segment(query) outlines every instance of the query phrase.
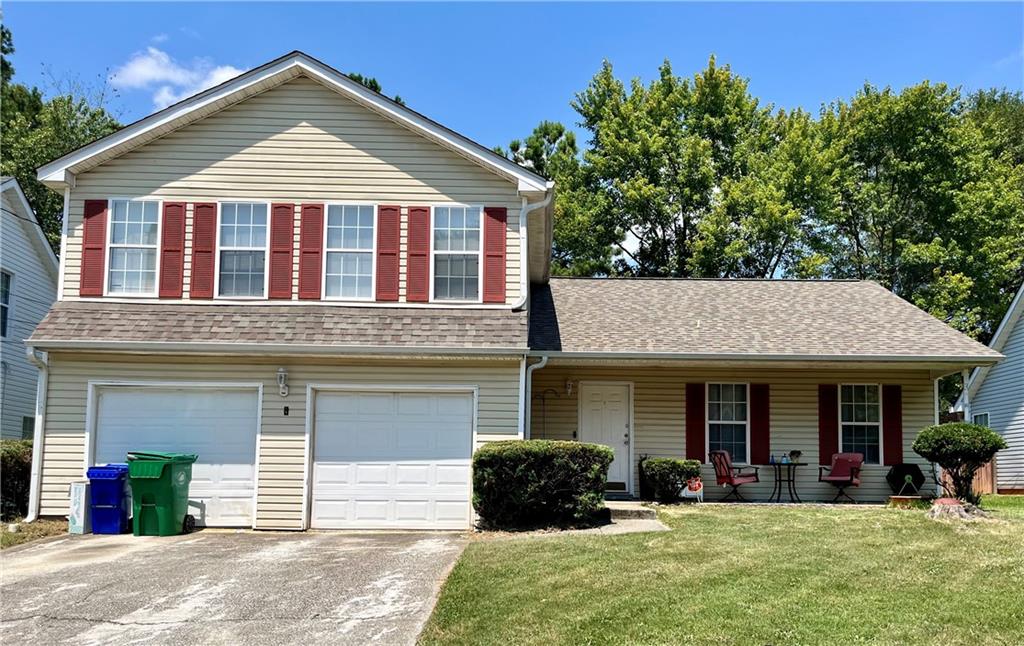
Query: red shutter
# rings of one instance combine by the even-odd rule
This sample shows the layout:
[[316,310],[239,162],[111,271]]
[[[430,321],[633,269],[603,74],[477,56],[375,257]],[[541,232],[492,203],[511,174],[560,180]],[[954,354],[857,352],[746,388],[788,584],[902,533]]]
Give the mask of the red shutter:
[[490,303],[504,303],[506,299],[506,233],[507,209],[500,207],[485,207],[483,236],[484,240],[483,255],[483,302]]
[[378,207],[377,218],[376,301],[397,301],[399,296],[399,257],[400,235],[400,206],[383,205]]
[[159,298],[181,298],[182,293],[185,231],[185,220],[186,204],[179,202],[169,202],[163,204],[160,262]]
[[883,439],[883,456],[885,465],[895,465],[903,462],[902,400],[902,386],[897,384],[882,385],[882,417]]
[[768,464],[770,456],[770,384],[750,384],[750,427],[751,439],[750,456],[751,464]]
[[410,206],[408,210],[407,273],[406,280],[406,300],[410,302],[425,302],[429,300],[430,254],[431,219],[429,207]]
[[702,464],[707,461],[705,442],[705,383],[687,383],[685,394],[685,413],[686,455],[687,459],[699,460]]
[[839,430],[838,425],[839,410],[838,405],[838,386],[834,384],[819,384],[818,389],[818,416],[819,438],[819,465],[830,465],[833,454],[839,452],[838,443]]
[[208,299],[213,297],[214,289],[214,254],[217,213],[217,203],[198,203],[193,205],[193,223],[192,256],[190,279],[190,298],[199,299]]
[[270,229],[269,298],[274,299],[292,299],[293,270],[294,228],[294,204],[276,203],[272,205]]
[[81,259],[80,285],[79,292],[80,296],[102,296],[104,286],[106,229],[108,200],[86,200],[84,205],[83,218],[83,245]]
[[305,204],[301,206],[300,227],[299,286],[299,299],[321,299],[322,253],[323,246],[324,210],[323,204]]

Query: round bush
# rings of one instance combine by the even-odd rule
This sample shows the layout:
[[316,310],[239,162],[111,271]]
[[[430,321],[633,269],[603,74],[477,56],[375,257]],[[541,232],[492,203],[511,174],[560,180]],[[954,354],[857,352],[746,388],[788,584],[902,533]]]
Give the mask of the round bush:
[[988,427],[964,422],[955,422],[926,427],[919,433],[912,446],[913,450],[927,460],[937,464],[949,474],[956,497],[976,504],[978,500],[972,489],[973,478],[976,471],[993,459],[996,453],[1007,446],[1004,439]]
[[492,528],[518,529],[531,527],[580,525],[590,523],[604,507],[604,496],[608,468],[614,457],[612,450],[605,446],[568,441],[530,440],[512,440],[488,443],[475,452],[473,459],[473,504],[484,526]]
[[670,503],[678,500],[681,489],[689,479],[700,476],[701,466],[700,461],[666,458],[648,458],[643,465],[644,474],[652,489],[655,499],[664,503]]

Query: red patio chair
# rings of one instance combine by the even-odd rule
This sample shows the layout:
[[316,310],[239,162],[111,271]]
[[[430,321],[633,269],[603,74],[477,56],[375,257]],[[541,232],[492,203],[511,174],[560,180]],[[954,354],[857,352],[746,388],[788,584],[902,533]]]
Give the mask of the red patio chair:
[[[838,493],[831,502],[835,503],[843,496],[851,502],[856,501],[845,492],[846,487],[859,487],[861,470],[864,460],[864,455],[860,453],[837,453],[832,456],[831,466],[827,467],[823,466],[819,467],[819,482],[826,482],[838,488]],[[824,475],[825,469],[829,471],[828,475]]]
[[728,451],[721,450],[709,451],[710,459],[714,467],[717,484],[723,486],[731,486],[732,490],[722,500],[728,500],[731,496],[735,496],[736,500],[746,502],[739,492],[738,487],[745,484],[759,482],[758,467],[752,467],[753,473],[744,473],[742,468],[732,466],[731,457]]

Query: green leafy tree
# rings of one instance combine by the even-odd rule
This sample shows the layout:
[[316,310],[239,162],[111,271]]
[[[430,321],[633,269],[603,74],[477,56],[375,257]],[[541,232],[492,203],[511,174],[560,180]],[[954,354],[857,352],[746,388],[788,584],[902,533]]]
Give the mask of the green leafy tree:
[[948,475],[952,485],[952,493],[955,497],[975,504],[979,503],[979,496],[973,492],[973,481],[975,472],[993,459],[997,452],[1007,447],[1005,440],[998,434],[987,427],[971,423],[955,422],[927,427],[919,433],[912,446],[913,450],[927,460],[939,465]]
[[[374,77],[365,76],[355,72],[351,72],[346,75],[353,80],[373,91],[378,93],[382,93],[382,87],[378,80]],[[406,105],[399,95],[394,95],[393,100],[401,105]]]

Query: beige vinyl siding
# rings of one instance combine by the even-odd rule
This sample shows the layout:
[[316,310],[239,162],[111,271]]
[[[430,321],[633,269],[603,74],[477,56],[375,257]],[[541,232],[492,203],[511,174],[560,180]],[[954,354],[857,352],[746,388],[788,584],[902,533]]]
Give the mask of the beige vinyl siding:
[[[777,458],[793,449],[803,451],[802,461],[809,463],[798,470],[798,492],[804,500],[829,500],[836,494],[833,487],[818,482],[818,383],[862,383],[901,384],[903,388],[903,429],[904,461],[919,463],[927,478],[926,486],[932,486],[929,467],[911,448],[916,432],[934,421],[933,385],[927,372],[906,371],[872,372],[852,370],[790,370],[688,369],[668,367],[622,368],[552,366],[534,372],[532,384],[531,438],[572,439],[578,425],[577,384],[571,396],[566,395],[566,381],[625,381],[634,383],[634,457],[685,457],[685,384],[689,382],[742,382],[770,384],[770,413],[771,451]],[[884,478],[889,466],[866,465],[860,488],[850,490],[852,497],[862,501],[880,501],[892,493]],[[745,498],[767,499],[774,481],[771,468],[761,467],[761,482],[741,488]],[[705,497],[715,500],[729,491],[715,485],[713,468],[704,465]],[[638,492],[636,470],[634,466],[634,491]]]
[[[477,443],[518,437],[519,359],[451,360],[360,361],[287,359],[272,360],[212,358],[169,358],[99,355],[77,355],[53,353],[50,357],[50,375],[43,449],[41,515],[51,516],[68,514],[68,484],[83,475],[86,464],[85,447],[86,413],[89,381],[263,382],[261,434],[258,450],[258,483],[256,527],[266,529],[297,529],[301,527],[306,447],[306,384],[380,384],[413,385],[445,384],[478,386],[479,392],[477,424]],[[282,399],[276,384],[276,372],[279,367],[287,368],[290,394]],[[284,416],[283,407],[289,406],[289,414]]]
[[[521,201],[514,183],[396,124],[308,78],[300,77],[163,137],[78,176],[71,194],[65,276],[65,297],[77,297],[79,284],[83,206],[86,199],[107,199],[111,197],[147,197],[188,201],[263,200],[301,203],[339,201],[402,205],[404,221],[408,206],[459,203],[507,207],[509,213],[507,228],[507,302],[518,300],[520,260],[519,217]],[[191,251],[191,216],[189,212],[187,243]],[[402,262],[404,279],[405,236],[403,227]],[[190,274],[190,252],[186,257],[186,275]]]

